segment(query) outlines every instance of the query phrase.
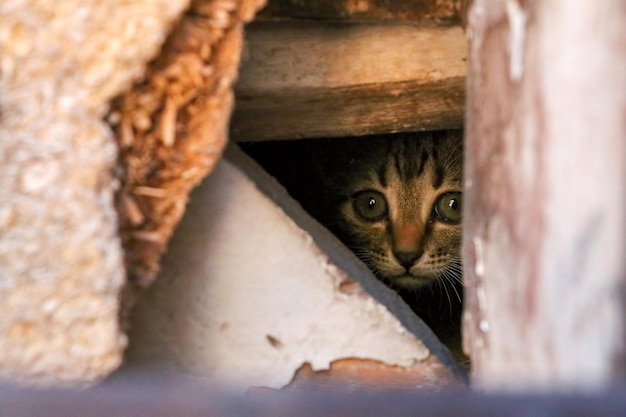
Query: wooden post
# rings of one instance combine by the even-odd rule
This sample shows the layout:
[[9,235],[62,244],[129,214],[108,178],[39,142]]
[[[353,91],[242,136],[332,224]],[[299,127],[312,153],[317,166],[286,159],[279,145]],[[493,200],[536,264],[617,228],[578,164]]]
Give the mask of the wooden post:
[[474,0],[469,9],[470,61],[468,71],[468,98],[464,256],[466,265],[467,301],[464,324],[465,348],[473,359],[473,381],[481,387],[536,388],[595,388],[605,385],[623,371],[624,335],[625,328],[624,295],[626,253],[626,3],[622,0]]

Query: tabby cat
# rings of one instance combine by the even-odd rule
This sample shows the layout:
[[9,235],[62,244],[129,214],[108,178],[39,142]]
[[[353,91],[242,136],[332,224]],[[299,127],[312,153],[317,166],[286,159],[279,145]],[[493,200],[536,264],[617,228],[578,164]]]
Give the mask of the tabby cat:
[[432,328],[443,341],[454,340],[451,344],[460,345],[459,333],[462,293],[460,252],[462,199],[462,131],[439,131],[435,132],[351,138],[320,139],[276,142],[249,146],[246,150],[286,187],[310,214],[332,231],[383,281],[396,290],[419,316]]
[[[460,131],[439,131],[433,132],[325,140],[289,141],[266,146],[257,158],[313,216],[332,231],[381,279],[396,289],[413,289],[426,286],[441,279],[448,280],[460,280],[460,256],[462,193],[462,143]],[[258,153],[251,147],[252,154]]]
[[344,168],[336,171],[327,186],[333,193],[333,206],[328,213],[321,213],[322,220],[382,279],[395,288],[416,288],[430,284],[439,278],[458,279],[460,272],[460,255],[462,196],[462,143],[457,134],[445,131],[418,135],[402,136],[394,138],[365,138],[351,152],[351,157]]

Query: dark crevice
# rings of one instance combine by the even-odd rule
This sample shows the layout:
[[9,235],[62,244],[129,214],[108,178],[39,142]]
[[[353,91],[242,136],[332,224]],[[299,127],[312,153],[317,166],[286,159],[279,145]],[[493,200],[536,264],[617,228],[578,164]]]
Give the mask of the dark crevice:
[[[374,275],[345,245],[315,220],[321,211],[327,210],[328,205],[333,203],[319,198],[320,182],[316,179],[317,169],[313,160],[317,157],[333,158],[350,168],[353,156],[342,154],[343,143],[360,139],[340,138],[246,143],[231,146],[226,157],[234,161],[254,179],[269,174],[283,186],[282,195],[276,196],[276,188],[263,186],[264,181],[258,181],[259,188],[275,201],[290,201],[283,209],[300,227],[310,232],[317,245],[326,252],[333,261],[361,284],[364,289],[396,315],[401,322],[431,349],[444,364],[449,364],[453,357],[460,366],[467,370],[470,361],[462,354],[460,333],[463,291],[462,285],[440,282],[417,291],[393,291],[379,280]],[[467,376],[455,364],[454,369],[467,381]],[[442,348],[439,341],[446,345],[450,352]],[[239,151],[239,146],[243,149],[246,155]],[[303,212],[301,205],[308,211]]]

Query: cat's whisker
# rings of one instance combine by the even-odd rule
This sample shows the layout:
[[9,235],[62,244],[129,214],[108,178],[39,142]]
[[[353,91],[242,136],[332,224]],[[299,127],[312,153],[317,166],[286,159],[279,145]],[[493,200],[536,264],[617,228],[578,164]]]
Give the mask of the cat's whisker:
[[462,287],[464,286],[464,282],[462,278],[459,276],[457,275],[451,274],[449,275],[449,279],[453,284],[457,284],[461,286]]
[[455,256],[452,256],[449,262],[450,265],[458,266],[456,267],[461,267],[462,265],[461,259],[459,257]]
[[449,273],[449,271],[446,271],[443,276],[451,285],[451,287],[456,295],[457,299],[461,304],[462,300],[462,299],[454,284],[455,281],[461,283],[461,281],[457,281],[458,277],[455,276]]
[[437,281],[441,282],[447,298],[450,314],[452,314],[452,301],[446,283],[448,282],[444,273]]
[[353,253],[358,254],[369,254],[369,250],[367,248],[354,246],[348,246],[348,247]]
[[459,267],[462,266],[462,263],[460,258],[456,256],[454,256],[450,259],[449,263],[452,265],[459,266]]
[[449,268],[445,270],[451,280],[460,284],[464,285],[464,282],[462,278],[462,271],[456,269],[450,268]]
[[459,283],[460,284],[464,283],[463,282],[462,275],[459,271],[451,270],[452,269],[448,270],[451,276],[454,280],[454,281]]
[[461,258],[459,256],[455,256],[450,263],[447,268],[447,270],[450,274],[450,278],[455,282],[460,283],[458,284],[464,285],[463,276],[463,270],[461,262]]

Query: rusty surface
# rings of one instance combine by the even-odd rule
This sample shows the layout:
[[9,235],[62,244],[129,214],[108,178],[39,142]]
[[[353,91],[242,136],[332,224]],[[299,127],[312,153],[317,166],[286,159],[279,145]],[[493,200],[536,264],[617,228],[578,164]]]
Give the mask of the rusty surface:
[[460,24],[462,20],[462,14],[463,4],[462,0],[326,0],[312,0],[304,2],[299,0],[270,0],[266,8],[260,13],[260,18],[275,19],[315,19],[360,21],[395,20],[435,24]]
[[135,84],[131,90],[114,100],[107,119],[117,136],[120,150],[119,177],[122,184],[117,196],[121,238],[126,252],[126,264],[130,282],[127,302],[131,302],[132,289],[149,286],[158,271],[160,257],[175,226],[183,214],[189,192],[212,168],[221,155],[227,136],[227,127],[233,104],[232,85],[236,77],[242,45],[242,30],[244,22],[251,20],[256,10],[263,5],[263,0],[194,0],[180,22],[175,26],[160,55],[148,67],[143,80]]
[[346,387],[350,387],[354,389],[373,389],[377,390],[402,389],[434,389],[439,390],[447,388],[459,388],[463,386],[449,369],[440,362],[433,355],[413,367],[404,367],[388,365],[379,361],[369,359],[347,358],[333,361],[329,369],[322,371],[314,371],[307,362],[298,369],[292,381],[284,389],[291,390],[295,389],[318,388],[328,389]]

